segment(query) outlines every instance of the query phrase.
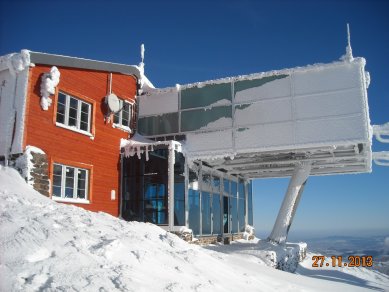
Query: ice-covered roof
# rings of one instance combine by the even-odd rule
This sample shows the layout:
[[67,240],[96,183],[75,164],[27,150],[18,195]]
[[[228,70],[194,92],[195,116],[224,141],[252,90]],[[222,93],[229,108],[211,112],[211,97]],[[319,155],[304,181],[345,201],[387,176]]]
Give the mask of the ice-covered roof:
[[93,70],[122,73],[125,74],[134,75],[139,78],[140,76],[139,70],[137,66],[108,62],[94,60],[60,55],[50,54],[38,52],[34,52],[30,51],[30,58],[32,63],[41,64],[69,67],[79,68]]
[[134,75],[138,78],[140,78],[140,72],[138,66],[93,60],[68,56],[44,53],[40,52],[35,52],[27,50],[22,50],[21,53],[13,53],[6,55],[0,57],[0,70],[9,69],[12,62],[13,67],[19,66],[20,60],[22,60],[29,65],[31,64],[40,64],[45,65],[67,67],[101,71],[112,72],[120,73],[130,75]]

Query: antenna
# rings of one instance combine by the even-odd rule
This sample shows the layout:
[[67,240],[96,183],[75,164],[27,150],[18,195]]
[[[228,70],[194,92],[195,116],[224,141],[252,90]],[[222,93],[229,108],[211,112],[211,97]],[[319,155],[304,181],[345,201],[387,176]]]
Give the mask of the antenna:
[[144,44],[141,44],[141,63],[144,63],[144,55],[145,49]]
[[344,57],[344,60],[349,62],[353,61],[353,58],[351,44],[351,40],[349,24],[347,22],[347,42],[346,53]]

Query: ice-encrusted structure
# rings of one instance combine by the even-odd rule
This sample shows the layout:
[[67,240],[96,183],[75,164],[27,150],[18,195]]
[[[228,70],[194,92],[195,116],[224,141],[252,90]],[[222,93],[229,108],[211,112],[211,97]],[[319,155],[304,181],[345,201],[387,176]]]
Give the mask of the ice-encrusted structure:
[[296,162],[304,160],[313,161],[311,175],[322,175],[336,173],[371,172],[371,150],[372,130],[370,124],[367,99],[367,88],[370,78],[365,69],[365,58],[349,58],[348,60],[307,66],[201,82],[163,89],[154,89],[139,97],[139,116],[138,131],[141,135],[155,139],[178,136],[183,140],[185,152],[189,160],[201,160],[216,168],[225,170],[233,174],[241,174],[249,178],[292,176]]

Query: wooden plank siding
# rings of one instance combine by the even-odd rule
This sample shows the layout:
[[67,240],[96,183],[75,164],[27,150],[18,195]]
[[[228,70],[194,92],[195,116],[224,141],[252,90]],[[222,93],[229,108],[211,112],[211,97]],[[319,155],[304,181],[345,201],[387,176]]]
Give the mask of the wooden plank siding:
[[[112,123],[105,123],[104,118],[106,107],[103,100],[109,92],[109,72],[94,71],[72,68],[58,68],[61,74],[56,93],[52,98],[53,102],[47,111],[43,111],[40,106],[40,91],[41,77],[43,73],[49,72],[50,66],[37,65],[30,69],[29,84],[27,96],[27,102],[24,147],[31,145],[42,149],[48,155],[50,180],[52,184],[53,163],[56,162],[76,167],[82,167],[90,170],[89,193],[90,204],[73,204],[92,211],[102,211],[115,216],[119,216],[120,176],[120,138],[128,138],[128,133],[112,127]],[[94,138],[74,131],[56,126],[56,115],[58,91],[62,91],[92,104],[91,127],[91,132]],[[112,92],[121,98],[134,102],[136,94],[136,78],[118,73],[112,73]],[[111,189],[116,192],[116,199],[111,201]]]

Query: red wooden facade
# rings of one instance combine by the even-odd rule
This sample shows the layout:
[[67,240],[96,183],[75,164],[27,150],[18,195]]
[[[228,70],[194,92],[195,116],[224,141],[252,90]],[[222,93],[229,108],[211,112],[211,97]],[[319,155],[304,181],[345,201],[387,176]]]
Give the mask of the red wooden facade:
[[[49,163],[49,173],[51,184],[53,175],[53,163],[59,163],[71,166],[84,168],[89,170],[89,204],[75,204],[88,210],[95,211],[102,211],[117,216],[119,215],[120,185],[120,138],[128,138],[129,133],[117,128],[113,128],[111,123],[105,121],[106,106],[104,102],[105,96],[109,93],[110,79],[110,72],[97,71],[72,68],[57,67],[61,74],[59,83],[51,105],[47,111],[42,110],[40,103],[40,87],[42,74],[50,71],[51,66],[38,65],[30,68],[25,127],[24,146],[31,145],[42,149],[47,155]],[[91,133],[93,137],[65,128],[56,125],[57,100],[59,91],[63,92],[92,104],[91,117]],[[122,99],[132,101],[136,98],[137,82],[136,77],[112,72],[112,92]],[[115,199],[111,199],[112,190],[116,193]]]

